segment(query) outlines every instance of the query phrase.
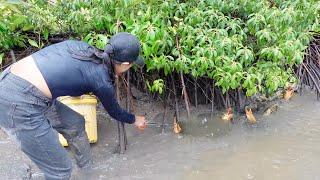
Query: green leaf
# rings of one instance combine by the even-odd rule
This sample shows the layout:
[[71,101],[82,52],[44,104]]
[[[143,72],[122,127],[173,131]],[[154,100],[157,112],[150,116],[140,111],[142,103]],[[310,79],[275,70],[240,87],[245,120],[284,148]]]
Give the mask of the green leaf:
[[25,17],[23,16],[19,16],[15,18],[13,22],[14,26],[17,27],[25,21]]
[[102,34],[98,34],[97,36],[96,47],[102,50],[104,49],[108,41],[108,40],[107,36],[106,36]]
[[92,38],[93,34],[92,36],[92,33],[88,33],[90,34],[87,34],[83,40],[86,42],[89,42]]
[[48,40],[49,32],[46,28],[43,33],[44,35],[45,40]]
[[152,92],[159,92],[157,93],[162,94],[164,90],[164,81],[162,79],[158,79],[154,81],[152,86],[150,87],[150,84],[149,87],[151,88],[148,89]]
[[33,27],[33,25],[31,24],[27,24],[23,26],[22,30],[24,31],[28,31],[32,29]]
[[39,46],[36,41],[32,40],[33,39],[28,39],[29,44],[35,47],[39,48]]
[[1,53],[0,56],[0,64],[2,64],[4,55],[4,53]]

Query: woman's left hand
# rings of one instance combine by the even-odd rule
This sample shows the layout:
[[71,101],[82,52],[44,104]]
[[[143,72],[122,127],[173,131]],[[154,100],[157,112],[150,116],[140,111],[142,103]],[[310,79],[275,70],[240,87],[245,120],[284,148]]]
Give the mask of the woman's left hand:
[[135,119],[134,125],[140,130],[144,130],[147,126],[147,122],[145,116],[137,116],[136,114]]

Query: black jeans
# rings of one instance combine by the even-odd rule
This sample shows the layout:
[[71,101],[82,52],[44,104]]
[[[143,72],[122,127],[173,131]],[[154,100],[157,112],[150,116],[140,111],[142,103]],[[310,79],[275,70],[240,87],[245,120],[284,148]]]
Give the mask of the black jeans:
[[72,168],[71,160],[63,146],[60,144],[57,131],[63,135],[69,144],[71,151],[75,154],[75,158],[79,167],[86,167],[91,165],[91,153],[90,146],[87,135],[85,131],[85,118],[65,105],[56,100],[52,100],[46,97],[42,92],[29,82],[11,73],[8,67],[0,76],[0,126],[10,136],[17,140],[18,144],[22,150],[44,173],[46,179],[70,179]]

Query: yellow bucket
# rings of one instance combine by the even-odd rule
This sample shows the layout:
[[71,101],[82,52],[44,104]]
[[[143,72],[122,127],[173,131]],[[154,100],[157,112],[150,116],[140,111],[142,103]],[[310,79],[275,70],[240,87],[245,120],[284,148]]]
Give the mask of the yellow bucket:
[[[97,100],[95,96],[89,95],[83,95],[78,97],[64,96],[59,97],[58,100],[72,109],[77,112],[84,116],[85,122],[85,129],[90,143],[95,143],[97,140],[97,121],[96,110]],[[59,135],[59,139],[60,143],[64,146],[68,146],[66,139],[60,134]]]

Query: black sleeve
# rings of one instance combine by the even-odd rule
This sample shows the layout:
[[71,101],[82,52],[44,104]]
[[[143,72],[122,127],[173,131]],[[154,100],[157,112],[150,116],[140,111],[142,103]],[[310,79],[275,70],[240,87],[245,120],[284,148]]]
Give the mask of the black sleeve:
[[105,109],[106,109],[110,116],[119,121],[131,124],[135,122],[135,117],[133,114],[129,113],[120,107],[115,97],[115,92],[114,88],[111,83],[107,83],[94,90],[93,94],[94,93],[97,96],[102,103]]

